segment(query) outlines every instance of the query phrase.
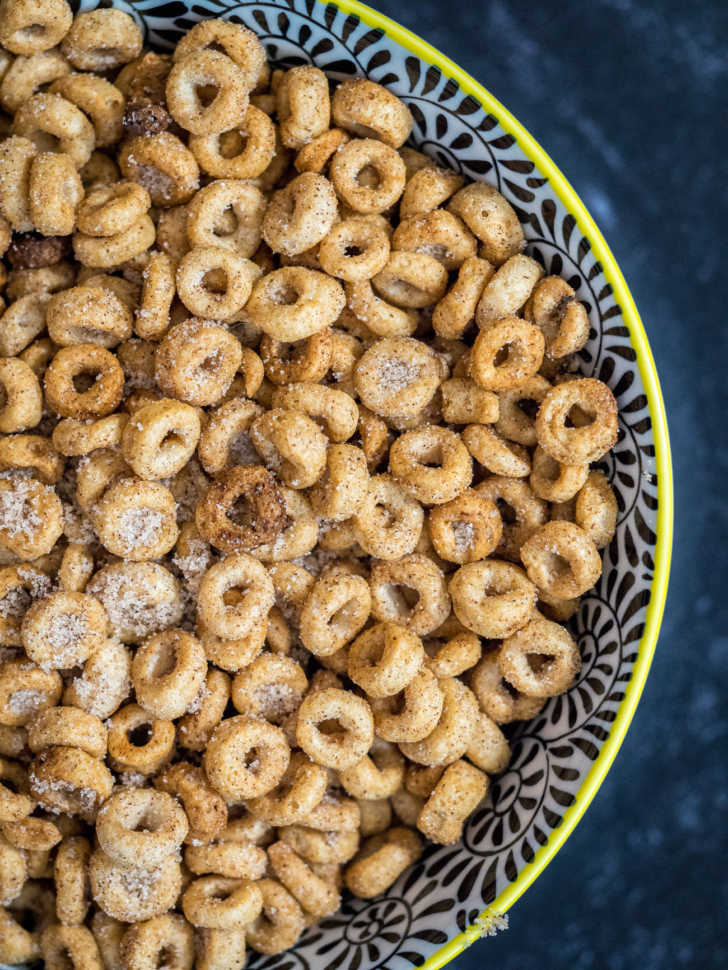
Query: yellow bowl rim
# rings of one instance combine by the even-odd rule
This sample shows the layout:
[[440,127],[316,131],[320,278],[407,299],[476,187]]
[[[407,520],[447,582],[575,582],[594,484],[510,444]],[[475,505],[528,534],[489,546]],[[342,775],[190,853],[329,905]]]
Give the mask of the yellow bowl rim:
[[573,804],[566,810],[559,826],[512,883],[483,912],[476,923],[451,939],[427,959],[419,970],[439,970],[471,944],[485,934],[495,918],[505,913],[548,865],[577,825],[603,781],[625,737],[646,681],[656,646],[667,594],[672,544],[673,518],[673,484],[669,437],[663,399],[653,357],[639,313],[619,267],[606,242],[580,198],[548,154],[497,98],[445,55],[405,27],[357,0],[318,0],[321,4],[334,6],[348,14],[354,14],[370,27],[381,29],[397,43],[457,82],[461,89],[497,118],[502,128],[514,137],[527,156],[536,163],[589,242],[619,305],[637,357],[637,364],[647,398],[653,431],[658,482],[657,539],[654,558],[654,572],[645,624],[632,674],[609,735],[581,786]]

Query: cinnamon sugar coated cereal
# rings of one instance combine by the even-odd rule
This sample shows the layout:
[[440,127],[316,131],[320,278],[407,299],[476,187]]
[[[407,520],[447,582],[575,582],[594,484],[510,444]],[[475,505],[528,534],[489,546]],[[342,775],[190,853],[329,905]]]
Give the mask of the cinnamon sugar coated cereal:
[[171,54],[143,52],[140,28],[125,11],[106,7],[73,15],[67,0],[0,0],[0,102],[8,116],[0,149],[0,253],[4,258],[0,358],[0,963],[82,968],[242,967],[247,948],[272,956],[294,945],[306,926],[337,911],[346,892],[366,899],[386,891],[421,854],[426,841],[453,844],[510,758],[507,724],[532,717],[580,676],[580,651],[566,623],[599,576],[617,524],[617,501],[599,462],[617,441],[617,404],[605,383],[578,375],[575,357],[589,338],[588,314],[571,287],[527,255],[519,217],[505,198],[487,183],[469,183],[405,145],[414,121],[405,102],[363,77],[336,84],[314,66],[272,69],[255,34],[233,21],[205,20],[188,31]]

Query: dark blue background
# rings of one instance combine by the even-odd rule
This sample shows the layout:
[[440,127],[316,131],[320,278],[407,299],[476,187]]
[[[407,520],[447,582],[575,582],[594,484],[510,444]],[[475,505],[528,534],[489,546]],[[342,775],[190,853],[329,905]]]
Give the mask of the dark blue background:
[[544,146],[582,197],[610,244],[641,311],[661,378],[672,439],[676,494],[675,534],[671,586],[658,649],[641,704],[617,760],[583,820],[551,865],[511,911],[509,931],[475,945],[454,962],[456,970],[491,966],[503,970],[654,970],[728,968],[728,715],[728,527],[728,369],[724,241],[728,225],[728,2],[669,0],[528,0],[399,0],[374,0],[377,7],[436,46],[488,87]]

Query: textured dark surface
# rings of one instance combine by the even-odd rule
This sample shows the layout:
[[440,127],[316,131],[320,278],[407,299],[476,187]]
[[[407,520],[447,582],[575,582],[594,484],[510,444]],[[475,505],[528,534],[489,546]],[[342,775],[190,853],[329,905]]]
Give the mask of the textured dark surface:
[[658,649],[640,707],[619,756],[586,816],[547,870],[510,912],[510,930],[471,948],[453,963],[457,970],[494,966],[500,970],[728,968],[728,711],[728,597],[725,586],[728,575],[728,335],[723,240],[728,222],[726,171],[728,104],[728,4],[715,0],[692,5],[676,0],[561,0],[557,5],[507,0],[451,4],[437,0],[379,1],[376,6],[436,46],[488,87],[537,138],[581,195],[610,244],[641,311],[661,378],[671,432],[676,490],[675,538],[671,586]]

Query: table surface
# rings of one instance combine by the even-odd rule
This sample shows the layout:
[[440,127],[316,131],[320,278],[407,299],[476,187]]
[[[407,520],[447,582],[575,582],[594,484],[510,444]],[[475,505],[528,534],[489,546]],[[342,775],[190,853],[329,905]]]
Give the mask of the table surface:
[[728,3],[718,0],[687,4],[680,0],[562,0],[556,5],[511,0],[479,0],[454,6],[440,0],[375,0],[377,7],[439,48],[489,88],[518,118],[554,158],[596,219],[622,268],[644,320],[663,386],[672,441],[676,491],[675,537],[671,586],[659,644],[641,704],[616,762],[583,820],[551,865],[510,912],[510,930],[473,946],[454,962],[455,970],[477,970],[487,964],[502,970],[602,970],[658,970],[728,968],[728,882],[724,873],[728,852],[728,719],[725,699],[728,694],[728,500],[728,414],[727,293],[719,246],[728,224],[725,154],[728,149]]

